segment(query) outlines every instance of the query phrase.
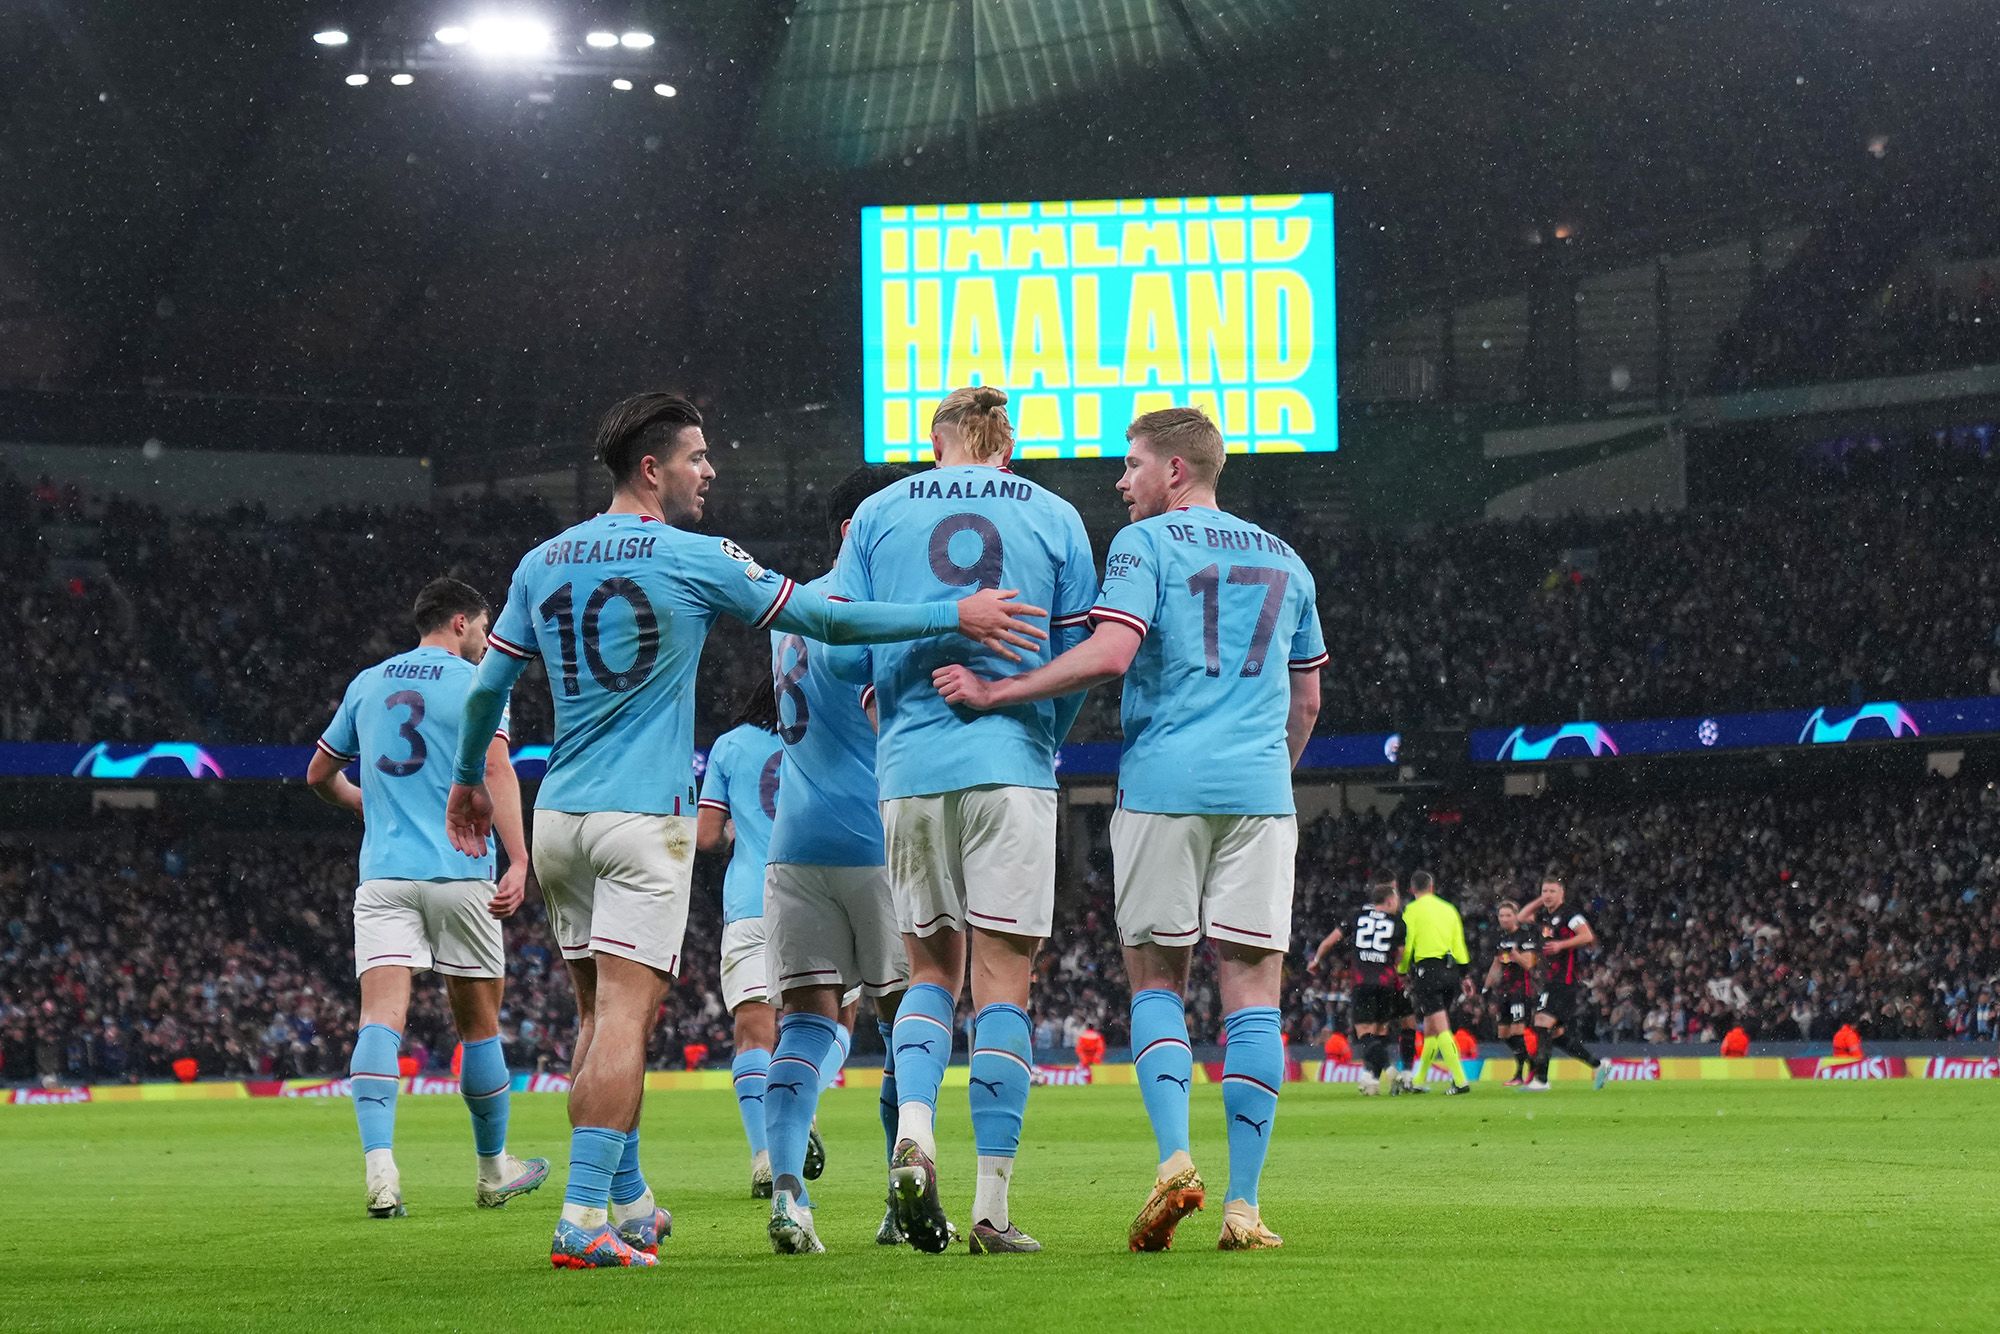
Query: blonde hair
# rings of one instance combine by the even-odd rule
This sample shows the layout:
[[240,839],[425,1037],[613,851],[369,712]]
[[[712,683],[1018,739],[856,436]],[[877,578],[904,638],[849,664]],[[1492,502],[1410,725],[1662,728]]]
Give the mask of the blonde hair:
[[935,436],[947,425],[957,429],[959,443],[977,460],[1004,458],[1010,454],[1014,440],[1013,429],[1006,411],[1009,396],[1002,390],[987,386],[969,386],[952,391],[939,405],[933,414],[931,429]]
[[1179,457],[1186,463],[1197,480],[1212,486],[1218,481],[1226,456],[1221,432],[1201,409],[1194,407],[1174,407],[1149,412],[1135,419],[1125,432],[1128,442],[1144,438],[1154,453],[1162,459]]

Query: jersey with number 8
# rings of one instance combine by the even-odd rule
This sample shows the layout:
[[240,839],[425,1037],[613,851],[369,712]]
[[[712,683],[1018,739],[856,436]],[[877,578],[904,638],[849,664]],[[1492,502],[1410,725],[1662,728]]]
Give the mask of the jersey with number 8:
[[1213,508],[1183,508],[1134,523],[1117,534],[1108,550],[1103,588],[1091,617],[1131,627],[1145,638],[1123,682],[1120,805],[1127,810],[1165,814],[1290,815],[1294,809],[1286,735],[1291,671],[1316,671],[1327,662],[1311,573],[1289,546],[1255,525]]
[[930,685],[937,667],[959,662],[988,677],[1032,669],[1083,637],[1097,575],[1081,518],[1067,501],[1027,479],[991,466],[941,467],[901,480],[866,500],[856,511],[835,575],[840,595],[908,603],[955,600],[978,588],[1017,588],[1022,602],[1050,609],[1049,642],[1021,651],[1018,665],[960,637],[878,646],[869,651],[864,671],[872,680],[881,726],[877,773],[881,800],[932,795],[988,785],[1054,788],[1054,753],[1074,716],[1081,697],[978,714],[948,705]]

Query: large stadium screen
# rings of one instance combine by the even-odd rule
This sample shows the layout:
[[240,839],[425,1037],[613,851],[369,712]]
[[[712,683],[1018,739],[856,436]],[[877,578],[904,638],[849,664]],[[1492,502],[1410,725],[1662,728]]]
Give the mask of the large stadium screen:
[[862,212],[866,458],[873,463],[927,461],[931,413],[949,389],[976,383],[1008,390],[1020,458],[1098,458],[1124,454],[1124,430],[1133,417],[1156,408],[1193,402],[1217,420],[1232,453],[1325,452],[1338,448],[1332,195],[1308,194],[986,204],[870,207]]

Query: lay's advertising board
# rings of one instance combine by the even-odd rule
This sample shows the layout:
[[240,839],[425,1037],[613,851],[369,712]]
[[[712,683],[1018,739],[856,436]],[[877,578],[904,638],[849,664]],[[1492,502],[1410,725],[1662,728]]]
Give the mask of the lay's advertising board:
[[1152,409],[1192,402],[1214,417],[1233,453],[1329,452],[1338,448],[1333,199],[1327,194],[868,207],[862,217],[866,454],[869,462],[927,462],[931,413],[950,389],[977,383],[1007,390],[1020,458],[1093,458],[1123,455],[1128,422]]

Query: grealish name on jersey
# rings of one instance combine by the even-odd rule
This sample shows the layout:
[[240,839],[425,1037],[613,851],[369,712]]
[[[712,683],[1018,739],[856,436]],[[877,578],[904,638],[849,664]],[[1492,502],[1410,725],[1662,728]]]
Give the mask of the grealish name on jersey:
[[912,499],[961,499],[994,498],[1028,501],[1032,494],[1029,483],[999,477],[982,481],[953,479],[947,482],[926,478],[913,479],[908,484],[908,496]]
[[[608,540],[553,540],[544,548],[544,561],[546,565],[647,560],[651,558],[658,538],[652,535],[640,536],[634,535]],[[732,545],[725,541],[724,547]]]

